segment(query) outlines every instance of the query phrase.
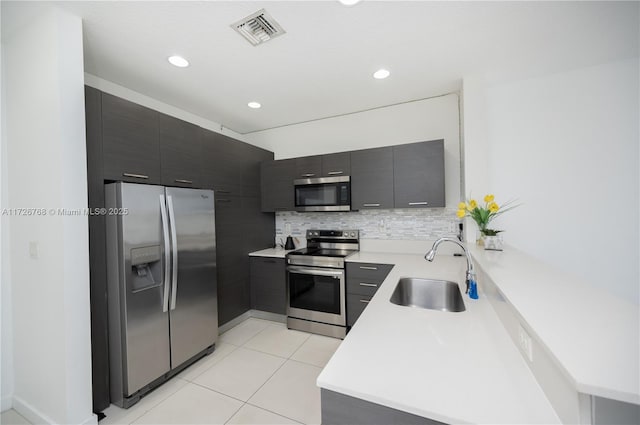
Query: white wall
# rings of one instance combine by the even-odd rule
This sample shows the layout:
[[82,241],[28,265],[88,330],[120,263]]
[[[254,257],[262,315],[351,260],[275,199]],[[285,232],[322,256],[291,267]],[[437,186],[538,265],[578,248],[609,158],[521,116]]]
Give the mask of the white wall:
[[[0,411],[8,410],[11,406],[14,385],[13,380],[13,360],[11,290],[9,268],[9,235],[7,226],[8,218],[0,215],[0,314],[1,325],[0,334]],[[8,202],[7,167],[6,155],[5,112],[5,98],[2,94],[0,101],[0,113],[2,125],[0,129],[0,210],[6,207]],[[4,62],[0,54],[0,82],[6,77],[3,70]],[[2,9],[0,7],[0,20]],[[1,86],[4,87],[4,81]]]
[[458,94],[450,94],[444,96],[325,119],[246,134],[245,140],[273,151],[276,159],[313,155],[439,139],[445,139],[445,170],[446,203],[447,207],[458,204],[460,197],[460,136]]
[[[469,198],[480,199],[490,191],[488,163],[488,147],[486,119],[486,83],[482,77],[471,77],[463,79],[462,102],[463,144],[462,153],[462,175],[464,192],[462,198],[465,199]],[[470,241],[475,241],[477,236],[477,225],[468,217],[465,221],[465,240]]]
[[[80,19],[57,10],[46,9],[35,19],[2,41],[4,115],[3,128],[8,168],[6,176],[8,203],[8,208],[44,208],[47,215],[13,216],[9,219],[10,278],[12,305],[14,388],[12,406],[32,422],[62,423],[66,424],[95,423],[95,417],[92,413],[89,308],[88,221],[85,215],[69,217],[50,213],[50,208],[86,208],[87,204],[82,37],[82,23]],[[30,246],[37,246],[37,259],[30,256]],[[3,250],[3,262],[9,253]],[[3,287],[6,278],[3,272]]]
[[[500,201],[517,197],[524,205],[499,218],[497,228],[503,229],[506,242],[534,256],[582,277],[586,284],[596,285],[638,304],[640,295],[639,244],[639,181],[639,81],[640,69],[637,58],[486,88],[486,115],[489,191],[494,192]],[[472,139],[466,141],[467,146],[471,145]]]

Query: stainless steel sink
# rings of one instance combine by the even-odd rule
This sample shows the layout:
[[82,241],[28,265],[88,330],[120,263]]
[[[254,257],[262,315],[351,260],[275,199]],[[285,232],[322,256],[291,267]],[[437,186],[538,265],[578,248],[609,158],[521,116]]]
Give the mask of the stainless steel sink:
[[459,288],[458,284],[448,281],[417,278],[401,278],[398,283],[390,299],[392,303],[403,306],[415,307],[452,312],[460,312],[465,311],[465,306]]

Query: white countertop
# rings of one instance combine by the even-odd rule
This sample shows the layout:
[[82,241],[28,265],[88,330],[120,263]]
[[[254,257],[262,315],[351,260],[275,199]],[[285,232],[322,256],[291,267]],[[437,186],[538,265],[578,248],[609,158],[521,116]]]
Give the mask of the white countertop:
[[576,388],[580,392],[636,404],[640,404],[640,312],[638,306],[585,283],[523,253],[515,248],[507,247],[504,252],[486,251],[474,246],[471,251],[476,263],[490,276],[504,297],[518,312],[535,333],[540,341]]
[[276,248],[270,248],[257,251],[249,253],[249,256],[272,257],[277,258],[285,258],[286,254],[293,250],[286,250],[283,248],[278,247]]
[[316,381],[320,387],[421,416],[448,423],[560,423],[559,419],[486,298],[480,293],[480,300],[470,300],[462,288],[466,312],[454,313],[393,305],[389,300],[399,277],[420,277],[451,280],[464,284],[465,258],[440,255],[431,263],[426,262],[421,255],[411,254],[361,253],[349,257],[346,261],[396,264],[352,329]]

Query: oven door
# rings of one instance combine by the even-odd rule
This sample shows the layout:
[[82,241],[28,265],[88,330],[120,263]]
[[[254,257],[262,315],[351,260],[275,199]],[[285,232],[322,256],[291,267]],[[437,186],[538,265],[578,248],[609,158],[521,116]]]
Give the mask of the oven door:
[[335,325],[346,326],[345,297],[345,276],[344,269],[329,269],[299,266],[287,266],[288,279],[287,290],[287,316]]

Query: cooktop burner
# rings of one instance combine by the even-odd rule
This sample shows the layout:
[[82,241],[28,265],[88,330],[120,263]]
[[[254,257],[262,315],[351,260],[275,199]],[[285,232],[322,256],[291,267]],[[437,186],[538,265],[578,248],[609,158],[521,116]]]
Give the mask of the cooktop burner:
[[359,251],[359,231],[355,230],[307,230],[306,235],[307,243],[307,247],[288,253],[286,257],[287,263],[293,265],[344,268],[344,258]]

